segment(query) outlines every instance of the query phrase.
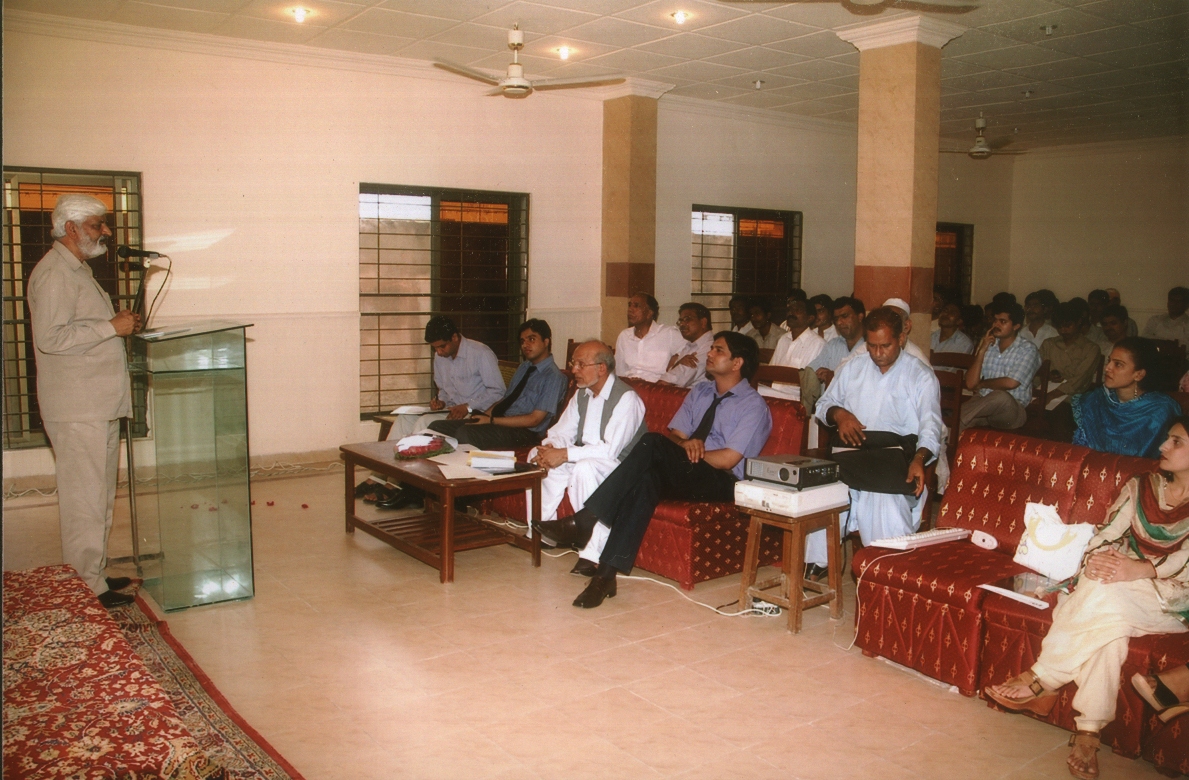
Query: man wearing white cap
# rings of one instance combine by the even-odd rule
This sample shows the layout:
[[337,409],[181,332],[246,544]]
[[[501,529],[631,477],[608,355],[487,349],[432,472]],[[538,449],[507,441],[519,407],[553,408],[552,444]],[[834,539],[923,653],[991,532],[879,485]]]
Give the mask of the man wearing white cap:
[[[901,315],[903,330],[899,337],[901,344],[901,350],[905,353],[914,357],[931,367],[931,362],[928,356],[913,342],[908,338],[912,328],[911,311],[908,303],[901,298],[889,298],[881,305],[896,309]],[[867,353],[866,343],[859,343],[840,365],[840,367],[856,357]]]

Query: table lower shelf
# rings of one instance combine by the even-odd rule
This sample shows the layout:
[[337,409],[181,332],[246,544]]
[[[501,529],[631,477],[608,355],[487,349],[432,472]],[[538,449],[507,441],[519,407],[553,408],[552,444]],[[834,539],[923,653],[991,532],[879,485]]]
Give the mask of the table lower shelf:
[[[353,526],[401,551],[439,570],[442,568],[441,551],[441,510],[433,512],[409,516],[381,518],[366,520],[354,514],[350,520]],[[506,544],[512,545],[531,552],[531,540],[498,527],[491,523],[469,515],[455,512],[453,526],[453,552],[457,552]]]

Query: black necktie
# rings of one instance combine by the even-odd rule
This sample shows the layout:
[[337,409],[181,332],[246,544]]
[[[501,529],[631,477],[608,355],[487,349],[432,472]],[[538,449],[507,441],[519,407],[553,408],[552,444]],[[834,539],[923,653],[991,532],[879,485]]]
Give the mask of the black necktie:
[[696,429],[690,437],[692,439],[699,439],[704,442],[710,433],[714,420],[717,408],[720,403],[729,393],[716,397],[708,408]]
[[501,401],[493,408],[491,417],[504,417],[507,411],[522,393],[531,375],[535,372],[536,365],[529,367],[512,392]]

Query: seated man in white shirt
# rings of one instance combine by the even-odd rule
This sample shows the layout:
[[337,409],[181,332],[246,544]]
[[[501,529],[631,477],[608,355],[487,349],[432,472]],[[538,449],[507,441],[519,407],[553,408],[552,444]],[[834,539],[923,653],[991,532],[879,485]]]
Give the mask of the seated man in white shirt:
[[806,367],[821,351],[825,344],[824,340],[811,326],[815,318],[807,303],[797,300],[791,300],[789,306],[787,322],[790,328],[789,332],[783,334],[776,346],[771,362],[775,366],[787,366],[799,369]]
[[837,331],[834,326],[833,313],[833,300],[829,295],[819,294],[809,299],[810,308],[813,315],[811,326],[827,343],[838,335]]
[[682,387],[690,387],[697,382],[706,380],[705,368],[707,356],[713,341],[710,312],[704,305],[694,302],[682,304],[679,310],[678,328],[686,342],[681,351],[670,359],[669,369],[657,383]]
[[1047,290],[1039,290],[1029,294],[1025,299],[1025,323],[1020,332],[1020,337],[1032,343],[1038,350],[1045,340],[1059,336],[1056,329],[1049,321],[1052,315],[1052,311],[1055,306],[1049,298],[1053,293]]
[[628,327],[620,333],[616,341],[615,354],[619,376],[636,378],[655,383],[668,371],[671,358],[682,350],[686,342],[677,328],[656,321],[660,306],[652,294],[638,293],[629,299],[627,313]]
[[735,295],[729,300],[729,312],[731,320],[731,331],[740,333],[743,335],[752,336],[755,330],[751,323],[750,314],[750,298],[742,295]]
[[754,332],[749,334],[756,343],[760,349],[775,349],[785,332],[773,318],[773,307],[771,299],[764,297],[752,298],[749,311]]
[[1181,287],[1175,287],[1169,290],[1167,297],[1167,314],[1160,314],[1154,315],[1149,319],[1144,328],[1143,335],[1148,338],[1178,341],[1183,347],[1189,347],[1189,288]]
[[963,331],[964,323],[961,306],[951,303],[944,306],[938,318],[939,329],[930,334],[931,352],[972,354],[974,350],[974,343]]
[[[647,430],[644,422],[645,408],[642,401],[630,386],[615,376],[615,357],[608,346],[592,339],[575,348],[570,364],[578,390],[540,445],[529,453],[529,461],[548,470],[542,482],[541,516],[546,521],[556,520],[558,506],[567,490],[574,511],[581,511],[587,499],[627,455]],[[592,577],[610,529],[603,526],[596,529],[571,573]]]

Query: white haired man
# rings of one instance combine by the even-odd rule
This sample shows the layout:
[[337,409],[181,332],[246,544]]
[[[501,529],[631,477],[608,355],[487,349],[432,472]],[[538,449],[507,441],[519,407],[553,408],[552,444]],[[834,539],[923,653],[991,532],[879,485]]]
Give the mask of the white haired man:
[[[556,520],[557,509],[567,489],[573,510],[581,511],[587,499],[630,452],[647,431],[644,421],[645,409],[643,402],[631,387],[615,375],[615,357],[609,346],[591,339],[575,348],[570,364],[578,390],[540,445],[530,453],[529,460],[548,471],[542,482],[542,519]],[[606,526],[600,526],[580,554],[579,560],[570,573],[593,577],[609,531]]]
[[40,413],[55,456],[63,561],[74,567],[107,608],[133,602],[132,597],[115,591],[128,585],[127,578],[104,578],[107,540],[112,524],[119,456],[119,419],[132,415],[130,385],[123,339],[141,328],[140,316],[126,310],[117,313],[108,294],[96,282],[88,260],[105,254],[111,233],[105,221],[106,205],[88,194],[60,196],[52,215],[52,235],[57,241],[30,274],[27,293],[33,331]]

